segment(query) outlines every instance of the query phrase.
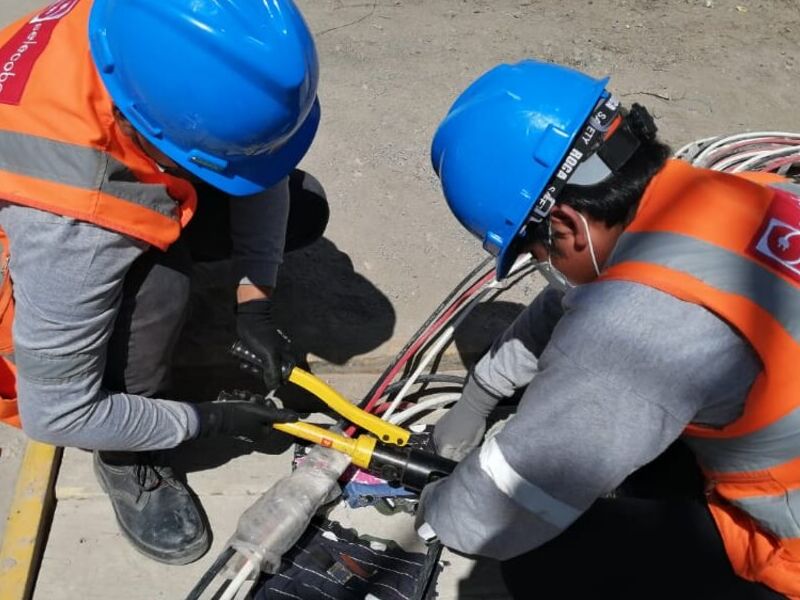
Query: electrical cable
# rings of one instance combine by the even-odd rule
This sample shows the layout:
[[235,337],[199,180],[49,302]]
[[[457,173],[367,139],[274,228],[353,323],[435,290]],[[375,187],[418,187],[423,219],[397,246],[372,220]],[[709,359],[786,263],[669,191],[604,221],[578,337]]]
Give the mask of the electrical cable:
[[723,172],[736,173],[747,171],[763,171],[772,172],[777,171],[779,175],[787,176],[794,165],[800,166],[800,133],[776,131],[756,131],[729,135],[724,135],[701,139],[683,146],[673,156],[686,161],[695,166]]
[[[368,412],[373,409],[392,379],[394,378],[405,363],[424,343],[430,335],[439,329],[442,323],[447,322],[452,314],[475,293],[479,290],[494,277],[494,269],[485,275],[475,283],[457,299],[426,329],[422,335],[414,340],[403,355],[396,361],[379,384],[372,396],[368,396],[368,401],[363,408]],[[355,431],[355,427],[350,426],[347,431],[350,436]]]
[[763,131],[759,132],[750,132],[718,137],[715,141],[711,143],[697,155],[693,159],[692,163],[700,166],[710,153],[720,148],[739,141],[750,140],[773,137],[795,139],[800,138],[800,134],[787,132]]
[[752,168],[767,159],[782,157],[784,155],[788,153],[796,153],[800,151],[800,147],[790,146],[760,153],[755,156],[748,159],[741,163],[731,170],[732,173],[737,173],[745,171]]
[[[466,380],[464,376],[443,374],[429,373],[431,374],[423,374],[418,377],[416,383],[422,384],[425,383],[449,383],[463,386]],[[384,397],[392,394],[401,389],[410,378],[404,378],[388,386],[384,392]]]
[[214,579],[234,555],[236,551],[233,547],[227,546],[220,554],[211,566],[205,571],[196,585],[189,593],[185,600],[199,600],[202,594]]
[[359,404],[359,407],[364,408],[375,395],[376,397],[378,389],[387,378],[394,367],[406,354],[418,338],[422,336],[427,329],[432,325],[442,311],[444,311],[453,300],[466,285],[489,266],[494,259],[491,256],[484,259],[465,276],[440,304],[436,308],[424,323],[397,354],[393,360],[385,369]]
[[256,568],[256,564],[250,559],[248,559],[240,570],[236,575],[219,600],[232,600],[241,587],[250,575]]
[[[399,404],[415,381],[430,363],[446,346],[452,338],[456,330],[463,322],[472,310],[480,303],[483,298],[494,290],[498,290],[498,294],[510,287],[507,278],[501,281],[495,280],[479,290],[469,302],[464,305],[460,313],[454,312],[452,321],[427,351],[406,384],[391,402],[390,407],[382,414],[382,419],[389,420]],[[518,258],[510,270],[508,276],[515,274],[524,268],[533,259],[529,253]],[[519,279],[514,280],[513,284],[518,283]]]
[[387,420],[391,417],[401,400],[405,397],[409,390],[416,380],[427,367],[434,358],[451,340],[456,328],[487,293],[491,290],[488,287],[483,289],[469,301],[451,324],[441,333],[439,337],[426,353],[415,370],[406,383],[391,402],[389,408],[382,414],[382,419]]
[[413,404],[409,409],[393,414],[389,422],[399,425],[407,421],[418,414],[440,406],[455,402],[461,397],[461,393],[448,393],[446,394],[437,394]]

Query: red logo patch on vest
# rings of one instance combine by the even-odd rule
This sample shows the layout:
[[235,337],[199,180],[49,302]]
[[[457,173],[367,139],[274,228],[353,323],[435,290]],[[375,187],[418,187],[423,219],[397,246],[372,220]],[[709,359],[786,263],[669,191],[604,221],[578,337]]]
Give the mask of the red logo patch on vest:
[[767,212],[763,224],[753,242],[748,249],[748,254],[754,258],[776,269],[800,284],[800,198],[778,189],[774,198]]
[[0,103],[14,105],[18,105],[35,63],[46,47],[54,30],[61,18],[70,13],[80,0],[60,0],[48,6],[35,16],[18,31],[0,50]]

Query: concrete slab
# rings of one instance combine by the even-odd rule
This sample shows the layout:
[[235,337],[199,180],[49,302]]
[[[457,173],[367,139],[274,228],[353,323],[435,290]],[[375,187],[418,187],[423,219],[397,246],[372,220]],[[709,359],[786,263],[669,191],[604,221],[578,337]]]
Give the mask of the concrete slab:
[[5,533],[6,520],[10,505],[13,499],[15,484],[27,441],[23,433],[15,428],[0,425],[0,541]]
[[[289,472],[291,456],[289,450],[275,455],[252,453],[233,458],[211,470],[188,472],[189,484],[201,500],[214,534],[212,550],[197,563],[183,567],[172,567],[155,563],[136,552],[119,533],[110,504],[91,474],[90,454],[76,450],[65,452],[56,493],[58,502],[34,597],[43,600],[70,600],[78,596],[89,600],[107,598],[111,592],[120,600],[137,600],[184,597],[216,557],[235,528],[239,516],[275,481]],[[440,599],[491,598],[500,600],[508,597],[493,561],[475,561],[444,551],[442,558],[443,569],[437,587]],[[385,516],[372,507],[353,509],[341,502],[329,512],[329,517],[365,535],[394,540],[408,551],[424,552],[424,546],[413,530],[413,516],[403,513]]]

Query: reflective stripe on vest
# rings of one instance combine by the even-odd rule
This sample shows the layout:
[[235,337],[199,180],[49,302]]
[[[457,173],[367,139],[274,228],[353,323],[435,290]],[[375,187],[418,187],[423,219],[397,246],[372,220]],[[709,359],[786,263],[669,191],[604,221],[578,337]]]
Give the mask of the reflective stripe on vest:
[[800,597],[800,366],[800,269],[794,265],[800,239],[800,199],[732,176],[693,168],[679,161],[670,161],[649,185],[634,219],[620,238],[599,280],[624,280],[644,284],[703,307],[718,315],[749,342],[763,364],[763,371],[756,377],[740,417],[719,430],[692,424],[683,434],[693,451],[709,482],[709,504],[735,571],[744,578],[761,582],[791,597]]
[[146,242],[163,250],[173,243],[194,213],[197,198],[191,183],[162,171],[135,141],[124,134],[116,120],[113,103],[92,61],[88,37],[88,22],[92,0],[68,0],[36,12],[0,31],[0,61],[5,54],[17,52],[16,41],[24,31],[35,37],[36,55],[30,54],[15,62],[15,88],[0,90],[0,198],[5,200],[96,224]]
[[0,169],[20,175],[89,190],[98,190],[157,212],[173,220],[177,219],[177,203],[165,193],[163,185],[148,185],[138,182],[132,171],[114,157],[96,149],[8,131],[0,131]]

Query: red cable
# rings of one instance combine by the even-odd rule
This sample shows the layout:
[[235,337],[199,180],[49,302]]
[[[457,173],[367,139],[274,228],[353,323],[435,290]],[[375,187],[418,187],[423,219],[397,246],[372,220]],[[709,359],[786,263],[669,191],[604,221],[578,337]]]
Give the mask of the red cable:
[[[492,270],[474,284],[457,299],[451,305],[414,343],[400,358],[394,366],[388,373],[380,385],[364,407],[364,411],[371,412],[386,389],[394,379],[397,374],[409,359],[449,318],[456,311],[473,295],[488,282],[494,278],[495,272]],[[352,425],[345,430],[345,435],[352,436],[356,430],[356,426]]]

